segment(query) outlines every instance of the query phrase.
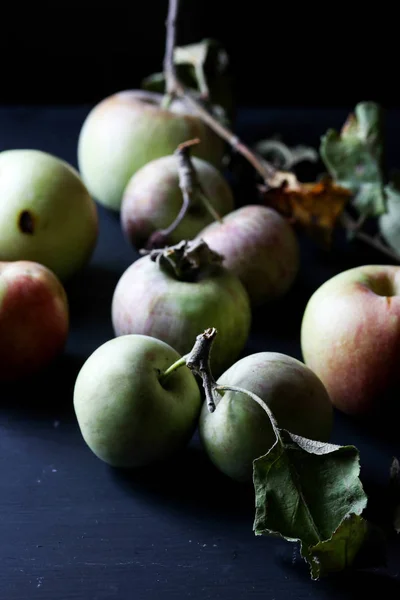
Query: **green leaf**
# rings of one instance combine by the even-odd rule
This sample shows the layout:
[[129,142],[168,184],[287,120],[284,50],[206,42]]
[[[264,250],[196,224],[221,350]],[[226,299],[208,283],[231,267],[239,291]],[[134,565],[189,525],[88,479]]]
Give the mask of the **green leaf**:
[[310,564],[311,573],[312,579],[317,579],[326,574],[334,572],[339,572],[351,566],[363,545],[368,533],[368,523],[359,515],[353,513],[345,517],[330,539],[321,542],[307,549],[307,558]]
[[400,253],[400,183],[398,175],[396,175],[389,184],[385,186],[386,212],[379,217],[378,226],[380,233],[386,242],[395,252]]
[[[174,51],[174,61],[179,79],[191,90],[198,99],[203,99],[214,105],[218,105],[226,111],[229,122],[233,116],[233,94],[231,78],[229,72],[229,55],[218,40],[207,38],[197,43],[176,47]],[[155,73],[145,78],[141,83],[141,87],[146,90],[161,93],[165,93],[165,77],[163,73]]]
[[329,173],[338,184],[351,190],[355,196],[355,206],[363,216],[377,216],[384,213],[385,209],[383,162],[383,152],[384,146],[382,122],[382,111],[379,105],[373,102],[363,102],[356,105],[354,113],[349,115],[340,132],[330,129],[321,137],[320,150],[321,157]]
[[256,510],[253,528],[256,535],[277,535],[289,541],[300,542],[302,555],[309,564],[312,578],[316,578],[351,564],[364,533],[365,525],[362,519],[353,520],[352,515],[360,515],[366,506],[367,498],[359,478],[359,452],[355,446],[341,446],[309,440],[280,429],[280,437],[268,453],[254,461],[253,478],[256,500]]

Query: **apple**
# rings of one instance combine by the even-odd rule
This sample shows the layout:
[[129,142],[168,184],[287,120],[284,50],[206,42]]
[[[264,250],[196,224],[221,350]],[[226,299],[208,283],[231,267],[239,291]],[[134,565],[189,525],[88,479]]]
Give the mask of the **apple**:
[[400,267],[392,265],[363,265],[346,270],[325,281],[311,296],[305,308],[301,328],[301,347],[304,361],[320,378],[326,387],[333,403],[339,410],[349,414],[361,414],[370,412],[382,402],[383,395],[390,387],[399,385],[400,343]]
[[[315,373],[299,360],[284,354],[273,352],[259,352],[244,357],[236,362],[218,378],[217,385],[235,386],[252,392],[267,404],[276,419],[279,428],[284,429],[312,440],[329,441],[333,423],[333,408],[326,389]],[[206,402],[203,403],[199,423],[199,433],[202,444],[211,461],[222,473],[239,482],[252,482],[254,460],[267,453],[276,440],[268,415],[259,404],[242,392],[224,391],[222,396],[215,392],[216,406],[214,412],[209,412]]]
[[80,173],[89,191],[98,202],[111,210],[120,211],[124,190],[133,174],[150,161],[163,156],[172,154],[179,144],[198,137],[201,142],[193,151],[194,154],[220,168],[226,144],[203,121],[190,110],[183,101],[176,99],[167,108],[163,107],[164,95],[140,90],[126,90],[111,95],[94,106],[85,119],[80,132],[78,142],[78,162]]
[[202,239],[214,250],[224,256],[224,266],[230,270],[238,276],[247,290],[253,307],[257,307],[269,301],[277,299],[287,293],[293,284],[299,270],[300,258],[299,246],[296,235],[291,225],[274,209],[261,205],[246,205],[235,210],[224,216],[221,223],[217,221],[211,223],[198,233],[195,239]]
[[129,334],[144,334],[163,340],[183,355],[189,352],[198,333],[211,325],[219,330],[218,338],[214,345],[211,360],[212,369],[216,373],[220,373],[236,359],[245,346],[251,326],[251,310],[248,295],[239,279],[224,267],[220,260],[220,256],[210,252],[206,244],[184,241],[180,244],[163,249],[156,255],[148,254],[138,259],[125,270],[115,288],[112,300],[111,314],[114,331],[117,336]]
[[12,262],[0,261],[0,381],[13,381],[33,375],[49,365],[64,349],[69,330],[69,309],[66,293],[62,284],[53,272],[39,263],[21,260]]
[[127,335],[109,340],[96,349],[88,358],[79,372],[75,382],[73,397],[74,410],[83,439],[96,456],[113,467],[131,468],[144,467],[151,463],[167,458],[184,447],[190,440],[197,425],[201,404],[200,389],[192,372],[185,366],[172,372],[163,380],[161,375],[181,357],[173,348],[161,340],[141,335]]
[[[183,201],[182,192],[179,185],[179,164],[177,155],[169,155],[151,161],[137,171],[130,180],[124,191],[121,208],[121,225],[126,237],[131,244],[138,249],[145,246],[153,232],[160,229],[164,229],[174,222],[180,211]],[[192,157],[191,161],[209,202],[221,217],[234,209],[234,201],[231,189],[219,170],[206,161],[197,157]],[[166,239],[166,245],[172,245],[178,243],[183,239],[191,239],[208,224],[214,221],[214,217],[205,205],[198,193],[194,192],[191,201],[190,208],[175,230],[170,233]]]
[[89,261],[97,241],[98,231],[98,218],[96,205],[81,180],[76,170],[64,161],[53,155],[37,150],[14,149],[0,152],[0,196],[2,200],[0,206],[0,261],[28,260],[41,263],[55,273],[63,282],[75,274]]

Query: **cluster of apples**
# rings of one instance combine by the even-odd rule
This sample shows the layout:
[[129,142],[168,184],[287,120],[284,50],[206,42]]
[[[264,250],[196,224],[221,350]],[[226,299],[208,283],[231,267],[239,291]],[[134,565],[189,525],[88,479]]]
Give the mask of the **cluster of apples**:
[[209,363],[218,385],[236,386],[259,396],[271,408],[279,426],[310,439],[329,440],[335,406],[345,412],[356,414],[367,411],[391,385],[398,385],[398,361],[400,354],[399,268],[394,266],[368,265],[344,272],[324,283],[308,301],[301,329],[301,345],[304,362],[273,352],[262,352],[239,358],[246,345],[251,326],[253,309],[285,295],[293,284],[301,264],[298,240],[290,224],[274,210],[258,204],[236,207],[231,188],[221,172],[223,143],[177,99],[164,108],[161,96],[139,92],[123,92],[105,100],[92,110],[82,127],[78,144],[79,172],[61,159],[36,150],[13,150],[0,153],[0,228],[1,344],[0,379],[17,379],[38,371],[62,351],[68,335],[69,321],[68,298],[63,284],[89,262],[98,237],[98,214],[95,201],[120,214],[121,232],[137,250],[141,250],[155,232],[167,228],[180,212],[182,201],[176,146],[198,136],[202,142],[193,147],[192,163],[212,210],[196,197],[179,226],[166,237],[164,246],[149,250],[120,275],[109,311],[116,336],[90,355],[78,375],[74,392],[74,407],[83,438],[96,455],[113,466],[142,466],[164,458],[188,442],[197,426],[206,452],[221,471],[240,482],[252,478],[252,461],[270,449],[274,436],[268,415],[247,394],[230,391],[224,392],[212,412],[203,398],[200,384],[185,362],[199,333],[211,327],[219,331]]
[[[199,382],[184,362],[198,334],[212,327],[218,331],[209,364],[218,383],[238,385],[256,394],[271,407],[280,425],[308,438],[328,441],[332,427],[333,409],[325,387],[311,369],[293,357],[271,352],[263,352],[240,358],[249,337],[253,309],[284,296],[293,285],[300,266],[299,244],[293,228],[277,211],[261,205],[236,206],[232,191],[221,170],[224,145],[196,115],[189,114],[181,102],[175,101],[166,108],[162,104],[163,96],[132,91],[113,95],[94,107],[82,126],[78,147],[79,168],[86,186],[100,204],[120,214],[121,232],[137,251],[143,250],[156,231],[165,230],[175,220],[183,205],[177,146],[199,136],[201,142],[193,147],[192,165],[212,210],[194,193],[189,210],[176,228],[167,235],[160,247],[147,251],[123,272],[112,295],[111,318],[116,337],[100,347],[87,359],[78,376],[74,392],[74,407],[83,438],[94,453],[105,462],[117,467],[139,467],[165,458],[188,442],[197,426],[206,452],[221,471],[239,481],[252,480],[252,460],[268,451],[273,442],[274,434],[267,414],[244,393],[226,392],[211,413],[203,399]],[[175,362],[184,365],[178,371],[170,368]]]

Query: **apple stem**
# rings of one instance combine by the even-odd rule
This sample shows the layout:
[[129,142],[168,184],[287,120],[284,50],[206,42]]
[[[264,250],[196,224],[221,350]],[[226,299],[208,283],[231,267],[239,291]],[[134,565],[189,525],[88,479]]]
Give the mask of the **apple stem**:
[[283,445],[283,441],[281,437],[279,432],[279,428],[276,420],[273,414],[268,406],[262,399],[252,392],[243,388],[237,386],[223,385],[216,385],[213,390],[218,393],[222,393],[226,391],[230,391],[244,394],[246,395],[259,404],[262,409],[266,412],[269,418],[274,432],[278,443]]
[[177,21],[179,10],[180,0],[169,0],[168,9],[168,13],[166,23],[166,42],[163,69],[166,83],[166,95],[164,99],[167,107],[173,98],[177,94],[176,85],[177,78],[176,75],[176,69],[174,59],[174,53],[176,44],[177,32]]
[[210,363],[210,357],[213,343],[217,334],[217,329],[213,327],[207,329],[196,337],[195,343],[190,353],[186,357],[186,364],[189,369],[197,375],[201,377],[209,412],[214,412],[216,408],[216,404],[214,398],[217,392],[220,396],[226,391],[230,391],[245,394],[260,405],[269,418],[278,443],[283,445],[283,441],[280,435],[278,426],[275,418],[270,409],[264,401],[252,392],[240,387],[227,385],[218,385],[212,374]]
[[209,412],[214,412],[216,407],[215,401],[213,395],[214,390],[217,385],[211,371],[210,362],[210,356],[213,343],[217,332],[216,328],[208,328],[201,334],[197,336],[193,347],[187,358],[186,364],[190,370],[201,377]]
[[183,201],[180,211],[172,223],[167,228],[156,230],[149,238],[146,245],[146,249],[154,249],[164,247],[167,245],[169,235],[177,228],[184,218],[193,202],[194,197],[199,198],[215,220],[222,222],[221,217],[212,205],[199,179],[198,174],[194,166],[190,155],[192,146],[201,142],[197,138],[180,144],[175,151],[178,162],[179,184],[182,194]]
[[174,372],[182,366],[185,366],[189,354],[186,354],[180,358],[174,363],[168,367],[165,371],[160,374],[159,379],[159,381],[162,385],[168,377]]

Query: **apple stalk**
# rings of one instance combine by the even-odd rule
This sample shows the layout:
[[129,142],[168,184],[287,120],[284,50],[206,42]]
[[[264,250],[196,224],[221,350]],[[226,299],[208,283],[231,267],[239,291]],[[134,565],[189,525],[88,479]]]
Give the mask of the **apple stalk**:
[[199,198],[211,215],[217,221],[222,222],[221,217],[212,205],[201,183],[196,170],[191,159],[191,147],[201,142],[197,138],[183,143],[178,146],[174,153],[177,158],[178,164],[179,184],[182,194],[183,201],[180,211],[172,223],[166,228],[157,230],[150,236],[145,249],[149,250],[159,248],[165,246],[169,235],[176,229],[185,217],[195,198]]
[[217,334],[216,328],[209,328],[197,336],[195,343],[192,350],[186,357],[186,366],[195,374],[201,377],[209,411],[214,413],[216,406],[214,399],[215,392],[221,395],[226,391],[231,391],[245,394],[260,405],[262,409],[266,412],[269,418],[278,443],[283,444],[275,417],[270,409],[264,401],[252,392],[238,386],[222,385],[217,384],[212,374],[210,364],[210,357],[213,343]]
[[[267,189],[279,188],[287,183],[294,191],[302,186],[293,172],[279,170],[266,160],[243,143],[240,138],[215,118],[190,92],[179,79],[177,75],[174,60],[174,51],[177,35],[177,20],[179,12],[180,0],[169,0],[168,9],[168,16],[166,22],[166,44],[164,60],[164,72],[166,84],[165,102],[167,106],[174,97],[179,97],[218,135],[230,145],[232,149],[242,155],[262,178]],[[379,240],[360,230],[356,223],[346,210],[342,212],[340,223],[347,233],[396,261],[400,263],[400,255],[388,247]]]

